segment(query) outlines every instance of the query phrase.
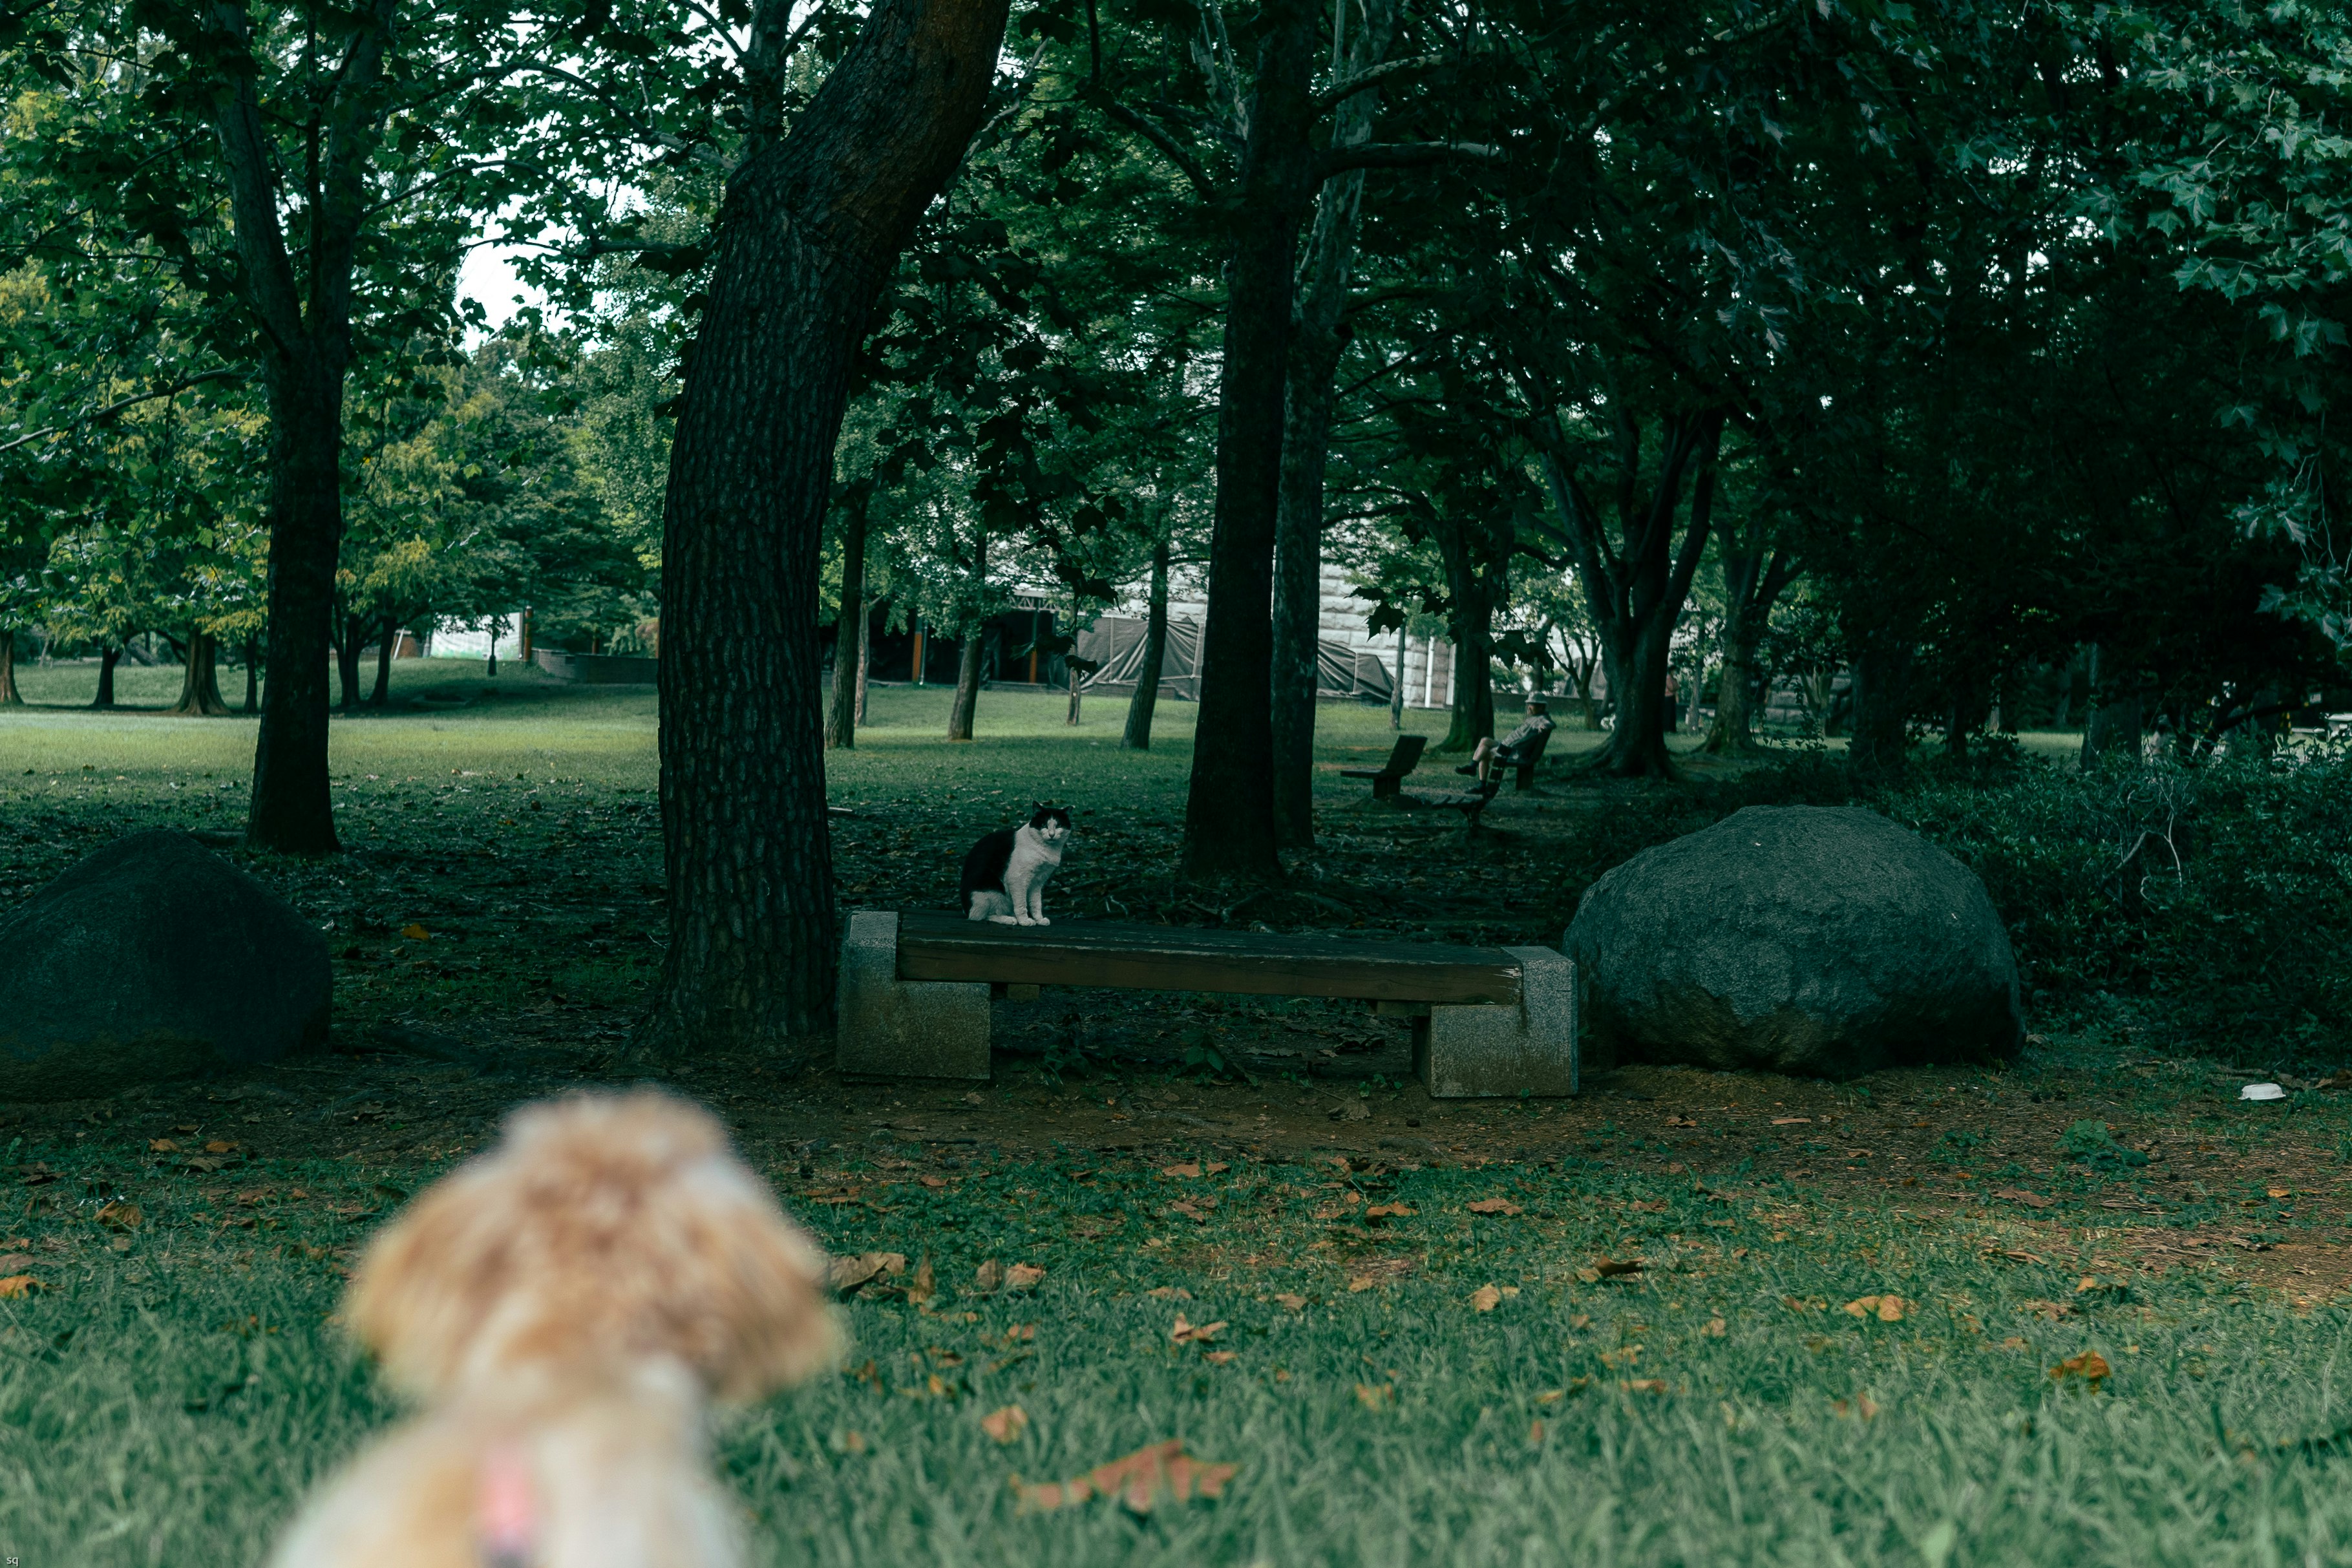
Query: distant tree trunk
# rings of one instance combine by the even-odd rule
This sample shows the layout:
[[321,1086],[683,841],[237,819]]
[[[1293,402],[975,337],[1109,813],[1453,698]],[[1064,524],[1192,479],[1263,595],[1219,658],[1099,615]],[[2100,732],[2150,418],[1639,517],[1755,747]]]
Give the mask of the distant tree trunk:
[[1897,640],[1866,646],[1857,650],[1853,666],[1853,712],[1847,757],[1850,769],[1865,776],[1884,776],[1900,772],[1906,765],[1910,675],[1915,649],[1909,642]]
[[1705,682],[1705,670],[1703,658],[1692,667],[1687,709],[1684,727],[1695,733],[1697,730],[1702,711]]
[[259,640],[249,636],[243,641],[242,655],[245,668],[246,686],[243,711],[249,715],[259,711]]
[[865,641],[864,580],[869,491],[862,489],[850,498],[844,531],[842,582],[835,639],[835,672],[825,741],[827,748],[854,749],[858,706],[864,680],[863,654]]
[[0,628],[0,706],[23,706],[24,702],[15,679],[15,645],[16,634],[13,629]]
[[1394,676],[1390,703],[1389,726],[1391,731],[1401,731],[1404,702],[1406,670],[1409,635],[1405,627],[1400,626]]
[[1075,667],[1066,663],[1066,672],[1068,692],[1066,724],[1074,728],[1081,723],[1081,695],[1085,674]]
[[115,672],[123,649],[114,647],[101,648],[101,660],[98,689],[91,706],[97,709],[110,709],[116,706],[115,683]]
[[725,184],[713,269],[675,433],[665,508],[659,754],[670,941],[639,1048],[651,1055],[786,1051],[831,1025],[837,955],[815,624],[823,531],[851,373],[877,295],[919,218],[957,169],[986,101],[1002,41],[1008,0],[874,0],[850,47],[781,137],[791,0],[759,0],[742,63],[748,122],[742,157]]
[[[1718,410],[1666,417],[1654,482],[1645,504],[1637,499],[1642,466],[1639,431],[1628,415],[1616,430],[1622,553],[1612,548],[1600,517],[1570,467],[1563,436],[1550,416],[1536,421],[1549,488],[1599,636],[1615,724],[1590,766],[1615,776],[1669,778],[1675,773],[1664,742],[1671,713],[1667,694],[1672,637],[1711,530],[1717,461],[1726,416]],[[1678,546],[1674,536],[1685,477],[1695,467],[1686,524]]]
[[[1274,816],[1277,842],[1286,848],[1312,846],[1312,754],[1319,680],[1321,536],[1325,521],[1325,478],[1337,368],[1352,333],[1342,320],[1360,220],[1364,172],[1356,169],[1323,181],[1301,272],[1287,364],[1276,552],[1271,714]],[[1381,63],[1393,31],[1394,0],[1361,0],[1361,19],[1335,70],[1352,76]],[[1336,107],[1329,144],[1337,149],[1370,141],[1379,94],[1368,91],[1352,96]]]
[[1271,598],[1273,557],[1280,495],[1286,366],[1297,240],[1317,183],[1310,83],[1315,67],[1314,7],[1304,0],[1268,0],[1234,212],[1220,383],[1215,500],[1197,721],[1181,862],[1185,876],[1232,874],[1269,879],[1280,876],[1273,803]]
[[360,696],[362,655],[361,634],[355,622],[346,616],[343,637],[333,646],[341,694],[340,708],[346,712],[355,712],[361,705]]
[[[968,625],[961,643],[957,680],[947,729],[947,738],[950,742],[972,740],[976,701],[981,683],[985,624],[976,620]],[[979,529],[971,568],[971,583],[975,602],[985,593],[987,531],[984,523]]]
[[1153,721],[1166,647],[1170,546],[1164,539],[1155,546],[1149,590],[1145,637],[1136,690],[1130,701],[1121,742],[1123,749],[1150,750]]
[[2143,699],[2134,674],[2115,668],[2116,661],[2105,656],[2101,646],[2095,644],[2088,649],[2087,668],[2090,707],[2084,727],[2081,755],[2082,764],[2087,768],[2106,755],[2122,755],[2136,763],[2140,760],[2144,724]]
[[398,629],[397,621],[387,616],[383,622],[378,645],[375,677],[367,705],[379,709],[388,709],[391,671]]
[[216,671],[217,639],[212,632],[194,631],[186,646],[183,689],[171,712],[182,716],[226,716],[230,711],[218,689]]
[[1759,684],[1758,649],[1779,595],[1796,574],[1795,559],[1784,552],[1770,552],[1727,523],[1718,531],[1718,548],[1724,572],[1727,611],[1722,637],[1723,659],[1715,719],[1703,749],[1717,754],[1749,754],[1760,750],[1754,737],[1753,697]]
[[[493,680],[499,677],[498,642],[503,625],[503,616],[494,616],[486,622],[488,643],[486,676]],[[592,633],[590,653],[593,654],[597,645]]]
[[855,724],[861,727],[869,725],[868,698],[870,668],[870,628],[872,613],[877,604],[861,604],[856,643],[856,674],[855,690]]
[[1492,651],[1492,614],[1503,584],[1479,573],[1472,553],[1475,521],[1441,517],[1432,531],[1438,543],[1451,604],[1450,628],[1455,650],[1449,731],[1436,749],[1442,752],[1473,750],[1479,740],[1494,735]]

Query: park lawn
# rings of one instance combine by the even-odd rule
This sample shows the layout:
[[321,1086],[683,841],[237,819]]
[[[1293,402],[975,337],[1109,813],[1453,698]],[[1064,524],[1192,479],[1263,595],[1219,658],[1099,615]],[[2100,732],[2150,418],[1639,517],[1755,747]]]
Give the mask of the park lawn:
[[[2352,1423],[2340,1384],[2352,1106],[2315,1090],[2274,1106],[2235,1103],[2237,1074],[2097,1033],[2047,1041],[2010,1071],[1909,1070],[1844,1086],[1648,1068],[1600,1076],[1575,1102],[1429,1102],[1378,1029],[1258,1000],[1070,994],[1005,1008],[998,1082],[970,1091],[702,1061],[671,1079],[730,1118],[747,1153],[831,1247],[930,1262],[933,1299],[866,1290],[845,1305],[856,1341],[842,1372],[730,1423],[720,1447],[766,1563],[2267,1563],[2343,1561],[2352,1506],[2336,1475]],[[112,1101],[0,1107],[15,1200],[0,1251],[39,1285],[0,1301],[0,1551],[32,1564],[251,1562],[307,1487],[392,1415],[331,1321],[341,1277],[372,1226],[530,1097],[634,1076],[618,1055],[661,954],[651,693],[593,688],[402,665],[394,710],[336,722],[334,771],[347,856],[329,864],[240,858],[331,932],[339,993],[332,1051],[238,1079],[135,1091]],[[1118,704],[1090,700],[1074,734],[1057,696],[988,692],[970,746],[943,742],[944,690],[881,688],[856,752],[827,758],[844,906],[947,904],[962,847],[1038,797],[1076,803],[1082,834],[1053,904],[1089,914],[1246,918],[1171,881],[1192,709],[1170,703],[1149,755],[1118,750]],[[1269,919],[1483,941],[1553,941],[1599,852],[1579,835],[1610,788],[1564,781],[1500,801],[1475,840],[1448,815],[1378,808],[1335,770],[1387,752],[1384,710],[1324,710],[1318,846]],[[74,858],[129,827],[172,823],[226,842],[241,821],[252,721],[40,708],[0,713],[0,917]],[[1132,1521],[1112,1505],[1025,1512],[1008,1479],[1061,1479],[1165,1437],[1240,1469],[1223,1498]],[[1034,1297],[980,1294],[974,1271],[990,1258],[1045,1268]],[[1194,1083],[1175,1064],[1203,1037],[1254,1080]],[[2087,1121],[2131,1152],[2085,1165],[2060,1148]],[[1017,1403],[1027,1434],[1000,1448],[980,1417]],[[1218,1334],[1174,1342],[1177,1314]]]

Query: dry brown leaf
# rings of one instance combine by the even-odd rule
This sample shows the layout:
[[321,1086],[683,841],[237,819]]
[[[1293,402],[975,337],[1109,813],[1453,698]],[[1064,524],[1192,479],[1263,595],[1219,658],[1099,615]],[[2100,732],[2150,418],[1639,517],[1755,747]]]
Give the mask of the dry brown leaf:
[[27,1272],[0,1278],[0,1299],[11,1299],[26,1297],[34,1289],[43,1288],[42,1283]]
[[2049,1300],[2034,1300],[2021,1303],[2021,1310],[2053,1321],[2071,1315],[2073,1309],[2065,1304]]
[[1614,1260],[1605,1258],[1596,1259],[1591,1268],[1601,1279],[1632,1275],[1639,1272],[1644,1268],[1644,1260],[1638,1258],[1622,1260]]
[[1770,1125],[1779,1126],[1802,1124],[1809,1124],[1811,1121],[1811,1117],[1796,1116],[1772,1118]]
[[1031,1487],[1014,1480],[1015,1489],[1025,1508],[1044,1510],[1078,1504],[1097,1497],[1115,1496],[1130,1511],[1144,1515],[1163,1499],[1182,1504],[1195,1497],[1213,1500],[1238,1470],[1236,1464],[1206,1465],[1183,1454],[1181,1440],[1168,1440],[1095,1468],[1086,1476],[1061,1482]]
[[1668,1391],[1666,1383],[1662,1379],[1636,1379],[1621,1382],[1621,1387],[1628,1392],[1662,1394]]
[[1370,1223],[1394,1217],[1413,1217],[1417,1212],[1404,1203],[1372,1205],[1365,1210],[1364,1218]]
[[1535,1396],[1535,1402],[1540,1405],[1547,1405],[1561,1402],[1566,1396],[1566,1390],[1552,1389],[1539,1392]]
[[1702,1328],[1700,1331],[1703,1336],[1718,1338],[1725,1337],[1727,1331],[1727,1325],[1725,1319],[1718,1316],[1711,1318]]
[[1349,1277],[1348,1288],[1350,1293],[1359,1293],[1374,1289],[1379,1285],[1379,1279],[1370,1275],[1358,1275]]
[[1236,1358],[1237,1352],[1225,1350],[1204,1351],[1204,1359],[1213,1363],[1221,1365],[1229,1363]]
[[134,1203],[116,1201],[104,1205],[98,1210],[95,1218],[103,1225],[126,1231],[138,1229],[143,1217],[141,1208]]
[[2102,1380],[2111,1375],[2111,1366],[2098,1352],[2086,1352],[2063,1361],[2050,1369],[2049,1375],[2054,1379],[2062,1380],[2069,1376],[2078,1376],[2095,1387]]
[[1531,1421],[1528,1441],[1532,1445],[1540,1444],[1544,1439],[1547,1426],[1540,1418]]
[[907,1299],[909,1303],[919,1305],[928,1303],[936,1298],[937,1290],[935,1272],[931,1263],[927,1257],[918,1266],[911,1280],[906,1289]]
[[1160,1286],[1146,1291],[1147,1296],[1155,1299],[1189,1300],[1192,1300],[1191,1292],[1183,1287],[1172,1286]]
[[1836,1414],[1842,1416],[1856,1413],[1864,1420],[1874,1419],[1882,1408],[1865,1394],[1857,1395],[1851,1405],[1843,1399],[1833,1401],[1833,1408]]
[[1666,1120],[1666,1125],[1672,1127],[1695,1128],[1699,1124],[1693,1119],[1678,1115],[1670,1115]]
[[431,940],[431,932],[421,924],[413,922],[403,927],[399,934],[404,939],[410,941],[425,941]]
[[157,1138],[151,1141],[151,1152],[177,1152],[180,1149],[180,1145],[171,1138]]
[[204,1144],[204,1152],[210,1154],[223,1154],[236,1152],[241,1147],[237,1142],[221,1140],[212,1140]]
[[1859,1318],[1875,1317],[1879,1321],[1895,1322],[1902,1321],[1911,1304],[1897,1295],[1867,1295],[1847,1303],[1843,1310],[1848,1314]]
[[1204,1174],[1213,1175],[1229,1171],[1231,1167],[1230,1163],[1221,1162],[1210,1162],[1203,1166]]
[[2267,1196],[2273,1199],[2284,1199],[2293,1195],[2292,1189],[2282,1187],[2271,1187],[2266,1189]]
[[0,1275],[8,1275],[23,1271],[36,1265],[39,1260],[31,1255],[24,1253],[13,1253],[0,1257]]
[[1171,1341],[1179,1343],[1204,1343],[1213,1340],[1228,1324],[1223,1321],[1197,1326],[1191,1323],[1180,1312],[1171,1331]]
[[984,1293],[992,1293],[1001,1289],[1003,1282],[1004,1271],[1002,1263],[995,1259],[989,1259],[981,1263],[975,1270],[974,1284],[976,1290]]
[[1470,1299],[1475,1310],[1481,1313],[1491,1312],[1497,1308],[1502,1299],[1500,1291],[1491,1284],[1480,1286],[1473,1294]]
[[829,1267],[831,1286],[835,1291],[846,1293],[886,1275],[894,1276],[906,1270],[907,1259],[903,1254],[892,1252],[872,1252],[864,1254],[832,1258]]
[[1517,1215],[1524,1213],[1523,1207],[1505,1197],[1496,1196],[1472,1202],[1466,1205],[1467,1212],[1476,1215]]
[[1160,1173],[1169,1177],[1187,1179],[1199,1177],[1202,1173],[1201,1164],[1193,1162],[1187,1162],[1161,1168]]
[[1024,1411],[1016,1405],[1003,1407],[981,1418],[981,1426],[987,1436],[1000,1445],[1010,1445],[1019,1440],[1028,1426],[1028,1418]]
[[1378,1410],[1385,1407],[1392,1399],[1394,1391],[1391,1384],[1374,1385],[1360,1382],[1355,1384],[1354,1392],[1358,1401],[1368,1409]]
[[2049,1207],[2055,1201],[2047,1196],[2012,1188],[1995,1190],[1993,1197],[2018,1202],[2035,1209]]
[[920,1184],[928,1189],[938,1190],[945,1189],[950,1184],[947,1179],[936,1175],[927,1174],[919,1178]]
[[1005,1276],[1005,1288],[1013,1291],[1026,1292],[1034,1290],[1046,1275],[1045,1267],[1025,1263],[1014,1263],[1007,1268]]
[[1670,1206],[1667,1202],[1661,1200],[1633,1202],[1628,1205],[1633,1211],[1645,1213],[1666,1213]]
[[1302,1311],[1307,1303],[1307,1299],[1301,1295],[1290,1293],[1276,1294],[1273,1299],[1276,1302],[1289,1310],[1295,1312]]

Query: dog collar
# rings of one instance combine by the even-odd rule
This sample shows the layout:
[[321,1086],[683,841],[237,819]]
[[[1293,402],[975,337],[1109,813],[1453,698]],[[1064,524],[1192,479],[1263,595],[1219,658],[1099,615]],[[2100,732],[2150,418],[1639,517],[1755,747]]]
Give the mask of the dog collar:
[[537,1514],[535,1490],[528,1458],[518,1444],[503,1443],[494,1446],[484,1457],[478,1484],[477,1506],[479,1554],[483,1568],[531,1568],[536,1562]]

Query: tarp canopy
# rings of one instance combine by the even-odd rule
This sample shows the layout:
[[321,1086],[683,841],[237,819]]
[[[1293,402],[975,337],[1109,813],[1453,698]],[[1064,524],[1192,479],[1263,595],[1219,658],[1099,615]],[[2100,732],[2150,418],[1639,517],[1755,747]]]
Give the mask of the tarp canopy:
[[[1146,624],[1141,618],[1102,616],[1078,636],[1076,653],[1082,658],[1097,661],[1102,668],[1087,682],[1086,689],[1115,695],[1132,694],[1142,672]],[[1318,645],[1318,695],[1327,698],[1387,701],[1391,689],[1392,674],[1374,651],[1327,639]],[[1160,674],[1160,695],[1184,700],[1198,700],[1202,626],[1196,620],[1170,617]]]

